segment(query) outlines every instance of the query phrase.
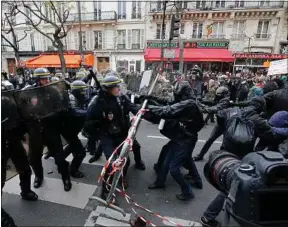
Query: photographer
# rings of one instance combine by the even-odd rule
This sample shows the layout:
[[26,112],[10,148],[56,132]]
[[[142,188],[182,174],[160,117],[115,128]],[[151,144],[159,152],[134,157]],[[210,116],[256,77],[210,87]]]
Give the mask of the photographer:
[[[222,145],[225,150],[236,155],[241,159],[247,154],[253,151],[256,139],[258,138],[263,139],[269,142],[273,143],[274,139],[278,139],[277,128],[273,128],[269,125],[265,119],[260,116],[260,113],[265,110],[265,99],[262,97],[255,97],[249,101],[250,105],[242,110],[238,108],[230,108],[226,110],[220,111],[218,114],[218,124],[225,128],[223,138],[223,143]],[[227,196],[224,193],[220,192],[214,200],[210,204],[206,210],[201,218],[201,222],[203,226],[207,227],[218,226],[219,223],[215,220],[221,211],[223,207],[225,200]],[[241,125],[242,127],[234,127],[234,122],[240,122],[237,126]],[[243,124],[247,124],[244,131],[239,130],[239,128],[243,129],[243,128]]]

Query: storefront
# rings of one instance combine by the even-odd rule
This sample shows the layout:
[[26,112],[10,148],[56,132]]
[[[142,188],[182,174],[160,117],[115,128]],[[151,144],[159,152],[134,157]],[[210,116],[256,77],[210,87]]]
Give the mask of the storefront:
[[255,73],[256,72],[266,71],[269,66],[269,62],[273,60],[279,60],[283,59],[288,58],[288,55],[281,54],[277,54],[257,53],[237,53],[233,55],[235,59],[234,70],[234,71],[251,72]]
[[[25,63],[25,67],[28,68],[33,69],[37,68],[42,67],[48,68],[50,72],[55,72],[56,70],[61,68],[61,64],[59,56],[59,54],[51,53],[52,54],[46,53],[33,58],[28,59]],[[67,72],[77,72],[78,70],[81,66],[81,56],[78,54],[73,53],[75,52],[68,52],[64,54],[65,64],[66,64]],[[94,63],[94,56],[91,54],[84,54],[84,67],[93,67]]]
[[[229,41],[184,41],[183,57],[184,65],[184,72],[191,69],[196,64],[204,70],[220,71],[223,72],[232,70],[233,66],[234,59],[231,52],[228,51]],[[164,49],[171,49],[174,54],[174,58],[164,58],[163,60],[166,62],[172,62],[173,68],[177,70],[179,67],[180,52],[178,43],[174,42],[170,43],[170,47],[168,42],[160,43],[162,42],[147,41],[147,47],[144,54],[145,62],[145,69],[153,65],[158,64],[161,60],[161,48],[163,45]]]

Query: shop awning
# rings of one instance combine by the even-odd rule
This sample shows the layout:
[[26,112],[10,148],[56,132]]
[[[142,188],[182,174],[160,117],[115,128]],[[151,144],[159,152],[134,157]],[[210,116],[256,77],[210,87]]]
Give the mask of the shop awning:
[[[59,55],[41,55],[30,59],[25,62],[25,66],[28,68],[48,67],[62,68],[61,67],[61,65]],[[81,59],[80,55],[64,55],[65,60],[67,69],[68,68],[78,68],[80,67]],[[88,66],[93,66],[94,60],[94,58],[92,54],[87,54],[89,55],[84,55],[84,64]]]
[[[226,49],[214,49],[194,48],[184,48],[183,57],[184,61],[187,62],[232,62],[235,60],[234,59],[231,52]],[[145,51],[144,55],[145,61],[149,62],[156,61],[161,61],[161,49],[147,48]],[[173,61],[179,61],[179,49],[174,49],[175,51],[175,58],[169,60]],[[166,60],[168,59],[163,59]]]

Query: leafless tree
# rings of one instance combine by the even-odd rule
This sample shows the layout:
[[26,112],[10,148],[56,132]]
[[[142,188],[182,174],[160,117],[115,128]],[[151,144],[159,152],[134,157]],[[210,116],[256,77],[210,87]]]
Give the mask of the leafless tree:
[[[66,72],[66,67],[64,55],[64,50],[63,39],[65,38],[72,27],[73,22],[69,17],[71,7],[69,6],[70,2],[59,2],[47,1],[43,2],[35,1],[21,1],[17,8],[17,12],[24,16],[26,20],[30,25],[33,28],[41,34],[51,41],[53,46],[58,49],[62,72],[64,76]],[[50,25],[55,29],[52,37],[44,31],[42,27],[42,22]]]
[[17,26],[25,24],[26,23],[17,23],[16,18],[16,17],[18,13],[16,10],[16,4],[15,4],[8,2],[2,2],[2,7],[1,28],[1,37],[3,42],[1,44],[2,47],[8,47],[12,48],[15,53],[16,65],[19,66],[18,64],[20,59],[19,54],[19,43],[26,38],[28,34],[26,33],[32,29],[26,27],[26,29],[24,29],[24,33],[21,37],[17,36],[19,35],[16,30]]

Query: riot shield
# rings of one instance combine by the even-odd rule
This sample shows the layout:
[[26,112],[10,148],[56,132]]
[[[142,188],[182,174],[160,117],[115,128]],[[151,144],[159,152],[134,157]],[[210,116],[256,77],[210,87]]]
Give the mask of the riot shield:
[[56,113],[68,110],[70,104],[69,99],[67,88],[65,81],[60,81],[58,82],[52,83],[48,85],[15,92],[14,97],[19,110],[20,115],[24,120],[28,121],[40,119],[50,116]]
[[5,130],[10,130],[14,128],[18,125],[20,118],[14,98],[13,93],[15,92],[12,90],[10,91],[4,91],[0,93],[2,94],[1,101],[1,122],[2,128],[7,129]]

